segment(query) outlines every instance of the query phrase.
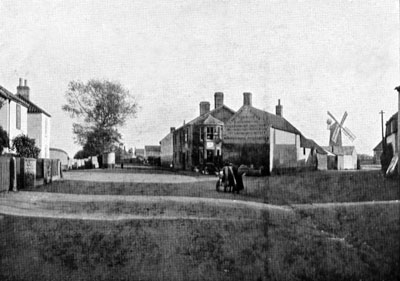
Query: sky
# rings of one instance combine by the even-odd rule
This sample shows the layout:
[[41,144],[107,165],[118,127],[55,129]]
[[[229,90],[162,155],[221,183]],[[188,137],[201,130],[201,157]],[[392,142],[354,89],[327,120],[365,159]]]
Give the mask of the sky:
[[126,148],[157,144],[169,131],[171,127],[178,127],[198,116],[200,101],[209,101],[214,108],[214,92],[224,92],[224,104],[237,111],[243,104],[243,92],[252,92],[254,107],[274,113],[278,98],[283,106],[283,116],[306,136],[321,145],[328,145],[329,133],[326,122],[328,110],[339,120],[346,110],[348,114],[345,124],[357,138],[352,143],[343,136],[344,145],[355,145],[358,152],[370,154],[381,138],[381,123],[379,111],[384,110],[386,120],[397,111],[397,95],[393,88],[399,85],[399,2],[394,0],[381,1],[351,0],[327,1],[233,1],[228,0],[122,1],[70,1],[50,0],[30,1],[0,0],[0,85],[15,93],[19,78],[28,79],[31,100],[51,114],[51,147],[65,149],[72,157],[80,148],[74,141],[72,130],[73,120],[60,108],[66,103],[65,94],[69,81],[76,80],[85,82],[93,78],[120,81],[141,106],[135,118],[131,118],[121,130]]

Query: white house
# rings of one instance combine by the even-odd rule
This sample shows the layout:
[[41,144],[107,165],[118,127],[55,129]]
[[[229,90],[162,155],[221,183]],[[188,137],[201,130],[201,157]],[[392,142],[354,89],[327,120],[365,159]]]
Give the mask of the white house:
[[170,129],[170,133],[163,138],[160,142],[160,146],[161,152],[160,150],[161,165],[169,167],[173,162],[173,134],[176,128],[172,127]]
[[[0,112],[0,125],[8,134],[10,141],[10,148],[12,144],[12,139],[21,134],[28,134],[28,126],[27,117],[28,105],[25,101],[18,97],[14,95],[6,89],[0,85],[0,101],[1,105]],[[9,149],[4,149],[6,153],[12,151]]]
[[27,135],[31,138],[35,139],[36,145],[41,151],[38,158],[50,158],[50,141],[51,115],[35,104],[30,100],[30,90],[27,84],[27,80],[24,81],[24,85],[23,86],[21,77],[19,81],[19,86],[17,86],[17,97],[28,105],[27,114]]

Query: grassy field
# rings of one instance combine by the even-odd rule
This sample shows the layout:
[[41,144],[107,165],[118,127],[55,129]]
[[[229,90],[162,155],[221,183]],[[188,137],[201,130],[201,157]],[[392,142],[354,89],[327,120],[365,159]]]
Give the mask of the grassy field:
[[[228,194],[215,191],[216,179],[208,182],[180,183],[148,183],[132,182],[110,183],[78,181],[60,181],[37,188],[29,189],[33,191],[80,194],[139,195],[182,196],[216,198],[233,198],[238,200],[253,201],[282,205],[301,203],[332,202],[352,202],[390,200],[400,200],[400,189],[398,181],[384,178],[379,171],[358,171],[356,172],[310,172],[291,175],[264,177],[244,177],[245,190],[239,195]],[[160,171],[164,173],[171,173],[168,171]],[[132,172],[127,169],[123,172]],[[111,174],[112,171],[105,171]]]
[[253,221],[244,220],[228,221],[202,220],[134,220],[110,222],[16,217],[4,216],[0,219],[0,280],[400,280],[399,248],[399,205],[379,205],[327,208],[296,209],[292,212],[267,211],[262,214],[262,219]]
[[163,213],[196,215],[202,218],[103,221],[18,217],[0,214],[0,280],[284,280],[400,280],[400,203],[352,204],[307,204],[311,203],[399,200],[399,181],[384,179],[378,171],[360,171],[356,172],[319,172],[261,178],[244,177],[246,189],[239,195],[215,192],[215,181],[174,184],[125,182],[121,183],[95,183],[79,181],[60,181],[32,190],[49,192],[81,194],[124,195],[152,195],[206,197],[265,202],[286,206],[290,211],[278,210],[231,209],[216,205],[212,208],[202,204],[171,205],[167,203],[147,204],[136,204],[116,202],[57,202],[55,207],[69,212],[86,213],[103,212],[113,214],[135,213],[149,216]]

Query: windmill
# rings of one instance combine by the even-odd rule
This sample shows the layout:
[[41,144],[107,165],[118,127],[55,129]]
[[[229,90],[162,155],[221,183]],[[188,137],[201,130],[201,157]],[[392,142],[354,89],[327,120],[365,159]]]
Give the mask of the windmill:
[[330,129],[330,134],[329,145],[332,146],[342,146],[342,132],[353,142],[356,138],[356,137],[348,128],[344,127],[343,126],[346,119],[348,115],[347,112],[345,112],[340,123],[339,122],[328,110],[328,115],[333,119],[334,123],[332,125],[332,120],[328,119],[327,122],[329,131]]

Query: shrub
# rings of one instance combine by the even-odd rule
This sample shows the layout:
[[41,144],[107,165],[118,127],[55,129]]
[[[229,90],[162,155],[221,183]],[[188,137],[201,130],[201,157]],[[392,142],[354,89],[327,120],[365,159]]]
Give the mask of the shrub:
[[4,148],[9,148],[9,138],[7,133],[0,125],[0,156],[2,153]]
[[35,145],[35,140],[23,134],[21,134],[13,139],[13,143],[12,147],[13,151],[15,149],[19,157],[33,158],[37,159],[39,155],[41,150]]

